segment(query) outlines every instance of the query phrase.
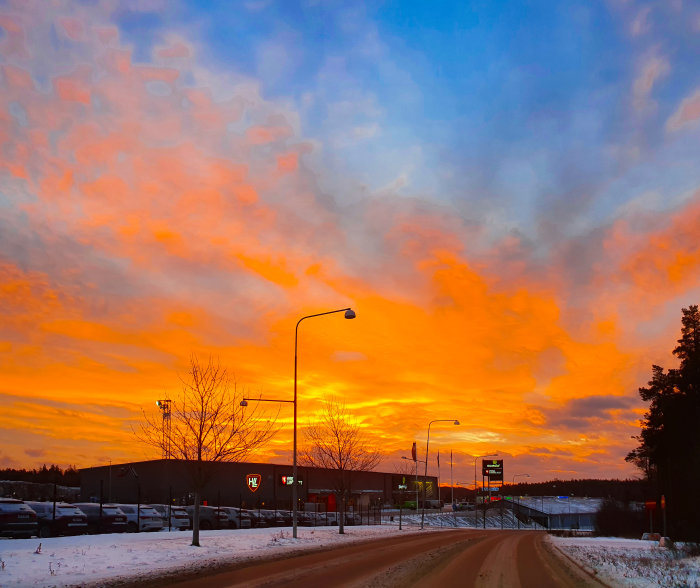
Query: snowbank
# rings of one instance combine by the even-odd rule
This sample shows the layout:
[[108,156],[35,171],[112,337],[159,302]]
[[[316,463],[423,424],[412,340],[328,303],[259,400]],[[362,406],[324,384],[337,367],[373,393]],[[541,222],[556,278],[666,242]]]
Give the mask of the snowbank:
[[680,586],[700,586],[700,556],[689,557],[682,544],[676,549],[659,547],[658,542],[615,538],[569,538],[551,537],[553,544],[573,560],[607,584],[618,586],[641,588]]

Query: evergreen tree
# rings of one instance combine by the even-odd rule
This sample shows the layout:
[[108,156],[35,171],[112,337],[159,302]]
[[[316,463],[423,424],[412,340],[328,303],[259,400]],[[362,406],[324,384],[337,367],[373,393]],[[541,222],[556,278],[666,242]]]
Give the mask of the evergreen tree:
[[700,421],[700,313],[696,304],[682,310],[682,336],[673,352],[680,361],[679,367],[665,372],[662,367],[654,365],[648,387],[639,389],[640,397],[651,405],[644,417],[640,436],[636,437],[640,444],[637,448],[629,453],[626,459],[641,468],[657,488],[658,498],[663,494],[666,498],[668,530],[675,540],[700,540],[700,435],[696,432]]

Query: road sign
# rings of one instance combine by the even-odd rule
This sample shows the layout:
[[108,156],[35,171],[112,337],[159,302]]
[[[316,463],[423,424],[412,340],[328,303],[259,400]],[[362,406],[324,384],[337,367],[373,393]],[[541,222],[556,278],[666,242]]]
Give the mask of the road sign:
[[503,481],[503,460],[482,460],[482,475],[487,476],[490,480],[495,481]]

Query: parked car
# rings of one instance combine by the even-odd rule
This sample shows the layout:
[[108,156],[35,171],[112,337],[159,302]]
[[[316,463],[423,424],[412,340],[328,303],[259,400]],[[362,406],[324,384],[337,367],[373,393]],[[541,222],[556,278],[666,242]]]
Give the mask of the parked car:
[[22,501],[10,498],[0,498],[0,536],[29,538],[37,534],[38,530],[37,516],[33,509]]
[[91,503],[74,503],[87,517],[88,533],[118,533],[127,531],[127,515],[114,504],[105,504]]
[[[224,510],[217,507],[200,505],[200,523],[199,525],[201,530],[222,529],[229,528],[229,514]],[[185,507],[190,519],[190,527],[192,527],[195,505],[191,505]]]
[[291,515],[288,519],[285,515],[285,511],[266,509],[258,511],[265,519],[270,527],[277,526],[279,527],[291,525]]
[[339,524],[339,513],[335,512],[327,512],[325,513],[318,513],[323,515],[323,523],[320,524],[331,526]]
[[37,514],[38,531],[38,535],[43,538],[64,535],[74,535],[86,533],[88,528],[87,516],[76,506],[63,502],[41,502],[27,501],[26,504]]
[[303,511],[297,511],[297,524],[300,526],[306,526],[308,527],[313,526],[317,526],[317,520],[314,515],[317,513]]
[[[175,505],[170,506],[163,504],[156,504],[151,505],[158,513],[162,519],[164,528],[169,526],[178,530],[184,530],[190,528],[190,521],[188,513],[184,507]],[[167,523],[170,519],[170,524]]]
[[252,527],[252,521],[248,512],[242,509],[235,507],[220,507],[220,509],[228,514],[229,518],[229,528],[234,529],[248,529]]
[[158,531],[163,529],[163,521],[157,511],[150,506],[145,505],[141,505],[137,513],[137,505],[131,504],[117,504],[118,508],[127,516],[127,529],[129,532],[146,531]]
[[270,526],[269,522],[265,516],[263,516],[259,510],[250,509],[244,512],[247,512],[251,520],[252,527],[257,528],[264,528]]

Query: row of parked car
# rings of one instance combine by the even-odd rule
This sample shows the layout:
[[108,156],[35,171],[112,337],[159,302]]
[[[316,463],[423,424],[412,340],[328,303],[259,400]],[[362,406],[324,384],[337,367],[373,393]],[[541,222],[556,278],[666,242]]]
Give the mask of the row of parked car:
[[[195,506],[186,506],[115,504],[44,502],[23,501],[10,498],[0,498],[0,536],[17,537],[29,537],[36,535],[42,538],[61,535],[147,531],[156,531],[166,528],[180,530],[191,529]],[[254,527],[292,526],[292,511],[259,509],[249,510],[232,507],[200,506],[200,529],[244,529]],[[318,513],[298,511],[298,524],[302,526],[321,526],[338,524],[338,512]],[[351,513],[346,513],[345,525],[356,523]]]

